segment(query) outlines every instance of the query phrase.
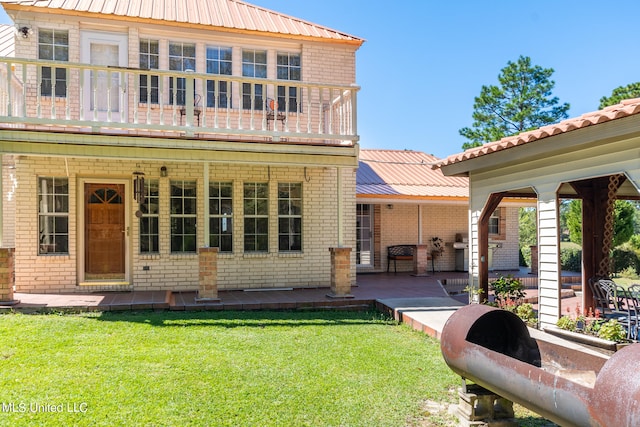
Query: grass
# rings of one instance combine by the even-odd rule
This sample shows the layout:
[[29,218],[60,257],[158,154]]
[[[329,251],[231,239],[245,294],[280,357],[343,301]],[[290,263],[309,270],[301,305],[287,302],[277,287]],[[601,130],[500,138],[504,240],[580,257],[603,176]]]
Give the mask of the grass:
[[[121,425],[144,426],[178,425],[261,426],[447,426],[456,421],[445,413],[424,410],[426,401],[448,404],[455,401],[459,378],[444,364],[437,341],[374,313],[350,312],[138,312],[67,315],[28,315],[12,314],[0,316],[0,425],[81,425],[102,426]],[[537,425],[537,418],[525,413],[522,425]]]

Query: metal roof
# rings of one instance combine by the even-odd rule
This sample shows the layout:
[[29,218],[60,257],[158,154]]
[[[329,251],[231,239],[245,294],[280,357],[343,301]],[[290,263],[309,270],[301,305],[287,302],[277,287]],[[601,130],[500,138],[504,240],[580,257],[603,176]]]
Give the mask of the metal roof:
[[109,15],[126,20],[144,20],[169,22],[178,25],[215,27],[231,31],[272,33],[290,37],[317,38],[353,44],[359,46],[365,40],[348,34],[238,0],[19,0],[11,2],[1,2],[7,12],[25,10],[49,12],[44,9],[56,9],[56,12],[71,15]]
[[0,57],[15,57],[15,30],[14,26],[0,24]]
[[363,149],[360,153],[359,166],[356,178],[356,193],[360,197],[420,198],[447,199],[467,199],[469,194],[468,179],[464,177],[448,177],[443,175],[442,171],[432,169],[431,165],[440,159],[422,152],[407,150],[379,150]]

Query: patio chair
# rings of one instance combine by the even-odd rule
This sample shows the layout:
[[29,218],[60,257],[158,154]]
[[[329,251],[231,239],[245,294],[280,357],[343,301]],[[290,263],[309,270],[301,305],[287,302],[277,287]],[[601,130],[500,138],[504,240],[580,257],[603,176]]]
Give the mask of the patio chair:
[[638,321],[640,313],[640,284],[634,284],[629,286],[627,290],[628,301],[632,305],[631,309],[633,313],[634,326],[631,335],[631,339],[638,340],[638,330],[639,328]]
[[617,319],[623,326],[627,332],[627,339],[637,336],[637,315],[636,306],[632,299],[631,294],[624,288],[616,284],[611,280],[599,280],[601,288],[607,292],[607,299],[612,303],[611,311],[606,317],[613,319]]
[[612,309],[612,302],[608,296],[608,290],[613,282],[609,280],[603,279],[592,278],[588,280],[588,284],[593,296],[593,300],[596,307],[601,312],[603,317],[606,317],[606,315],[611,313]]

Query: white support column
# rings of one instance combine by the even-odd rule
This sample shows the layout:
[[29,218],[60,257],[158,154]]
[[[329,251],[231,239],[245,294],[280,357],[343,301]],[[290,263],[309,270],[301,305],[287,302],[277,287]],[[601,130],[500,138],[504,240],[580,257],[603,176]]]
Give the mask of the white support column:
[[555,325],[561,314],[561,268],[559,264],[559,232],[558,228],[559,214],[555,185],[549,185],[544,188],[536,187],[538,195],[538,258],[539,320],[541,326]]
[[422,217],[423,213],[422,205],[418,205],[418,244],[421,245],[423,244],[423,221]]
[[210,247],[210,225],[209,218],[210,214],[209,207],[210,188],[209,186],[210,174],[209,163],[205,162],[203,165],[203,172],[204,190],[203,203],[204,207],[203,211],[204,215],[204,247],[206,248]]
[[343,190],[342,169],[337,167],[337,205],[338,239],[337,243],[339,248],[342,248],[344,245],[344,228],[343,221],[344,211]]
[[0,248],[3,247],[3,225],[4,227],[3,221],[4,213],[3,209],[4,201],[3,178],[4,169],[2,163],[4,157],[0,154]]

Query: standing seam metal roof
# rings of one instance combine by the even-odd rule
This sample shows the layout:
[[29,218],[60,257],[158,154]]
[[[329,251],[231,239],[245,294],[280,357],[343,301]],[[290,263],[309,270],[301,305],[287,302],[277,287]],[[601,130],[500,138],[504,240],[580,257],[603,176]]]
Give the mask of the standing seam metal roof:
[[127,18],[147,19],[196,25],[210,26],[237,30],[263,32],[294,36],[328,39],[360,45],[365,40],[348,34],[238,0],[21,0],[10,3],[1,3],[6,10],[17,10],[57,9],[70,12],[109,15]]
[[429,166],[440,159],[418,151],[404,150],[377,150],[363,149],[360,153],[359,166],[356,178],[357,195],[362,196],[380,196],[436,198],[468,198],[468,179],[464,177],[447,177],[439,170],[434,170]]

